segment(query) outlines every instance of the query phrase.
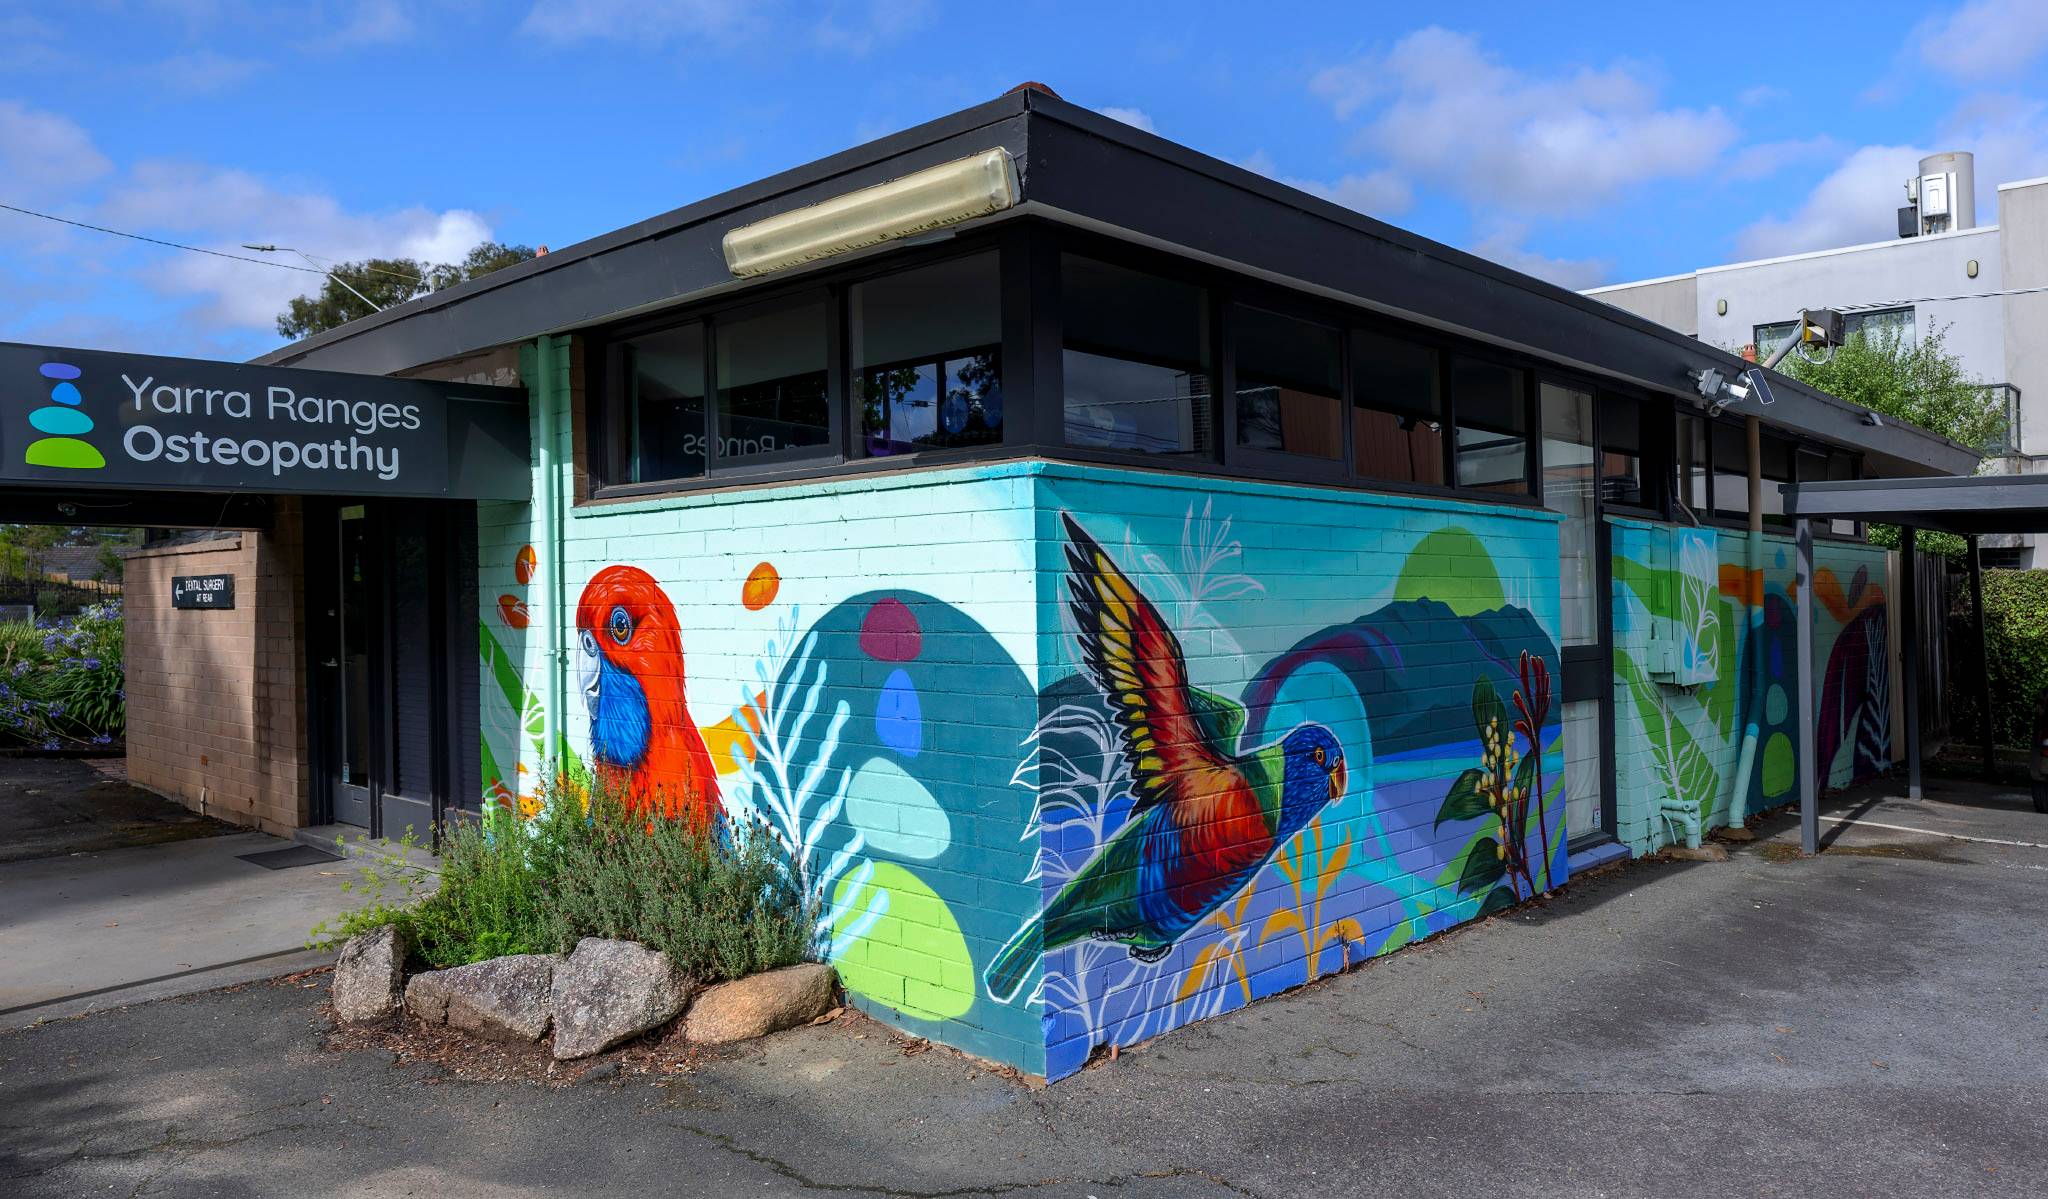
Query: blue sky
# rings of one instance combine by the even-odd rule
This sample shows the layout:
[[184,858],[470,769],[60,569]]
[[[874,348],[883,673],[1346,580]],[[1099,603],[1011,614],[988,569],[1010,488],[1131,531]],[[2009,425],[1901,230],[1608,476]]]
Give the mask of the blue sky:
[[[1978,0],[1944,10],[1878,1],[1825,9],[1802,35],[1773,35],[1767,10],[1681,4],[1645,20],[1643,4],[1528,5],[976,3],[760,0],[374,0],[358,4],[0,2],[0,201],[161,238],[232,250],[244,241],[291,245],[332,259],[390,253],[448,259],[483,236],[559,247],[989,97],[1024,79],[1044,80],[1064,96],[1430,236],[1576,287],[1682,271],[1719,262],[1886,238],[1915,158],[1938,148],[1977,151],[1983,219],[1994,220],[1995,182],[2048,174],[2048,0]],[[0,339],[239,358],[277,345],[270,317],[316,277],[140,245],[0,211]]]

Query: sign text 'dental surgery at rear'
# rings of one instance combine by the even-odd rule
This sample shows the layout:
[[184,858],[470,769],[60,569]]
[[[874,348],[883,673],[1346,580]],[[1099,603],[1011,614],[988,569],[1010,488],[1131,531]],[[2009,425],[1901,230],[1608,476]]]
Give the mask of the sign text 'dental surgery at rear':
[[295,369],[0,344],[0,478],[61,482],[79,487],[136,486],[357,494],[437,495],[446,491],[449,480],[448,400],[457,385]]

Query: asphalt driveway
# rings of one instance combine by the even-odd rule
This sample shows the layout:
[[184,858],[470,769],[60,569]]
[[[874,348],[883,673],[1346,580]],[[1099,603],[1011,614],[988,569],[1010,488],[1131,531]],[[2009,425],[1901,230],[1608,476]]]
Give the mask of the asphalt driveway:
[[527,1195],[531,1194],[1184,1196],[2033,1195],[2048,1193],[2048,965],[2039,918],[2048,893],[2048,824],[2014,794],[1952,786],[1913,806],[1864,795],[1834,804],[1836,816],[1897,827],[1841,826],[1821,858],[1800,861],[1788,819],[1722,864],[1640,864],[1575,883],[1565,897],[1402,952],[1349,974],[1167,1037],[1045,1090],[1026,1089],[941,1049],[909,1055],[870,1022],[842,1022],[778,1035],[672,1081],[623,1077],[553,1091],[532,1083],[467,1083],[372,1052],[331,1050],[310,980],[189,996],[0,1035],[0,1191],[13,1195]]

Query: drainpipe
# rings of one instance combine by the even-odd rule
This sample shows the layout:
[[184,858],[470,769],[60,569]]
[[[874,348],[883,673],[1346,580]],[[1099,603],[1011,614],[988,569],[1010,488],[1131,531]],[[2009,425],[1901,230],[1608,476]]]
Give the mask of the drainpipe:
[[[1743,590],[1748,625],[1747,652],[1749,683],[1744,695],[1745,727],[1734,780],[1735,786],[1730,802],[1728,823],[1732,836],[1745,837],[1746,805],[1755,763],[1767,689],[1762,639],[1764,616],[1760,580],[1763,544],[1762,531],[1761,421],[1756,415],[1749,415],[1745,418],[1748,466],[1747,488],[1749,513]],[[1752,580],[1757,581],[1755,595],[1751,594]]]
[[544,637],[543,641],[547,672],[545,720],[547,755],[559,757],[566,734],[563,578],[559,456],[558,451],[560,389],[557,378],[559,355],[555,337],[543,336],[536,341],[535,362],[538,385],[535,390],[538,428],[535,444],[541,479],[539,491],[541,559],[546,571]]

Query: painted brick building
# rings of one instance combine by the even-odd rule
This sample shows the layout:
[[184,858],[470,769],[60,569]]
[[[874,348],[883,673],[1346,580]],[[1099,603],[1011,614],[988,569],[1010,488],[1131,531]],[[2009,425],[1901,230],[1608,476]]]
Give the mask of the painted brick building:
[[[1802,750],[1790,721],[1790,571],[1778,484],[1807,479],[1967,472],[1974,454],[1783,379],[1761,420],[1711,386],[1747,364],[1671,330],[1393,228],[1029,89],[287,347],[262,365],[523,387],[531,424],[527,471],[480,499],[316,501],[264,523],[249,570],[302,553],[300,589],[264,588],[253,627],[299,638],[269,664],[306,670],[305,720],[267,725],[311,775],[304,819],[389,833],[487,803],[529,808],[563,766],[609,770],[648,792],[683,793],[775,838],[823,913],[819,945],[861,1007],[914,1032],[1056,1078],[1091,1055],[1246,1003],[1564,885],[1573,870],[1662,846],[1788,798],[1802,769],[1838,786],[1889,766],[1892,722],[1888,563],[1851,525],[1829,531],[1819,555],[1819,750]],[[284,821],[287,809],[254,797],[248,819]]]

